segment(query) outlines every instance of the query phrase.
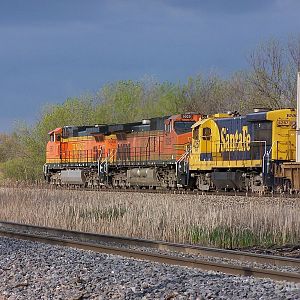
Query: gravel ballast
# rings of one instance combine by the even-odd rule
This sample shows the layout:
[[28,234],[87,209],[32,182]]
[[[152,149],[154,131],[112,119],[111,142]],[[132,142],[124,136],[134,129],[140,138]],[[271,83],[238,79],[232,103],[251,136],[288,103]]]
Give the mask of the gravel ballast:
[[22,241],[0,237],[0,294],[6,299],[300,299],[300,284],[277,282],[265,279],[255,279],[247,277],[232,276],[210,272],[203,272],[195,269],[171,266],[124,258],[117,256],[96,253],[57,246],[53,246],[26,241]]
[[[50,234],[51,237],[62,238],[68,240],[75,240],[80,242],[84,242],[93,243],[97,245],[102,245],[110,247],[115,247],[119,248],[130,249],[138,251],[155,253],[165,255],[169,255],[177,257],[185,258],[189,258],[197,260],[199,259],[217,263],[237,265],[244,267],[256,268],[261,269],[268,269],[277,271],[284,272],[300,273],[300,269],[297,267],[293,267],[286,265],[277,266],[275,265],[264,263],[265,264],[247,261],[241,261],[233,259],[224,258],[211,256],[204,256],[192,254],[189,254],[177,251],[171,251],[146,247],[137,246],[117,243],[113,242],[97,242],[93,240],[85,239],[80,236],[76,239],[65,236],[58,236]],[[37,231],[19,230],[5,229],[12,232],[18,232],[27,234],[31,234],[43,236],[49,236],[47,232]]]

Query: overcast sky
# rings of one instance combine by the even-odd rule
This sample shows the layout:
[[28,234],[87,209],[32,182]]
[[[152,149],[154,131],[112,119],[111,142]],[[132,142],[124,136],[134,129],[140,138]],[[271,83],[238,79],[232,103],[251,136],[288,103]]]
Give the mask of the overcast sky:
[[42,107],[47,103],[61,103],[68,97],[99,90],[103,84],[122,79],[140,79],[148,75],[160,81],[185,82],[188,77],[200,73],[213,71],[225,76],[236,70],[247,68],[247,55],[260,42],[273,37],[284,40],[300,33],[300,0],[164,0],[133,0],[129,1],[113,0],[68,0],[0,0],[0,132],[12,130],[15,120],[24,120],[32,124],[37,120]]

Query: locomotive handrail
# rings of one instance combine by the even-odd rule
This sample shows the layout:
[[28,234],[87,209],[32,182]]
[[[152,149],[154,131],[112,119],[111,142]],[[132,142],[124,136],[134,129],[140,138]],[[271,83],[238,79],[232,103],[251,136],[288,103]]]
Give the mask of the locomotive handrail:
[[286,154],[286,159],[289,160],[290,160],[292,156],[293,158],[292,152],[293,150],[291,146],[292,145],[291,141],[274,141],[271,146],[270,150],[269,151],[269,156],[270,154],[273,149],[273,147],[275,143],[277,144],[277,148],[276,151],[277,149],[276,155],[277,153],[277,160],[278,158],[278,153],[284,153],[287,151],[282,151],[279,146],[282,145],[288,145],[288,150]]
[[[98,160],[98,174],[100,174],[100,170],[101,166],[102,165],[106,164],[106,168],[105,172],[109,171],[108,170],[107,166],[108,164],[108,160],[114,158],[114,157],[116,153],[117,152],[111,152],[113,153],[109,153],[109,154],[100,164],[100,160]],[[111,155],[112,154],[114,155]]]
[[43,173],[45,177],[47,175],[48,167],[47,163],[46,162],[43,166]]
[[273,141],[273,144],[272,142],[269,152],[268,150],[268,154],[269,156],[273,148],[273,145],[279,141]]
[[100,149],[100,153],[97,159],[98,171],[98,175],[100,171],[100,161],[102,157],[102,146]]
[[183,152],[183,154],[176,162],[176,163],[180,163],[182,161],[190,154],[191,150],[190,146],[186,151],[184,154]]
[[[184,154],[177,160],[175,164],[175,168],[176,176],[178,176],[178,171],[180,167],[180,163],[185,160],[188,155],[189,155],[191,151],[191,147],[188,147],[188,148]],[[184,166],[185,172],[189,172],[187,171],[186,170],[186,163]]]
[[264,145],[264,149],[265,147],[264,153],[262,159],[262,172],[264,175],[265,171],[265,160],[268,155],[269,158],[269,153],[267,151],[267,142],[264,140],[260,140],[256,141],[252,141],[250,142],[257,143],[263,143]]

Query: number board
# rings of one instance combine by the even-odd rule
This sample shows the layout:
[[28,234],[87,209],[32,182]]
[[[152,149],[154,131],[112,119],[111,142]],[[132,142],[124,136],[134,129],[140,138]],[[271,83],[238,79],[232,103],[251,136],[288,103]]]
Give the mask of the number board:
[[278,127],[285,126],[289,126],[290,124],[289,120],[285,119],[279,119],[281,120],[277,120],[277,125]]
[[192,115],[190,114],[183,114],[181,115],[182,119],[191,119],[192,117]]

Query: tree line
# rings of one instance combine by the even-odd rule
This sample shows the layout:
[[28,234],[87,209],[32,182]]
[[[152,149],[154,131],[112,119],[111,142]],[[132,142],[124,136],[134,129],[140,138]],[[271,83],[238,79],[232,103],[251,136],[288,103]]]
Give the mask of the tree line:
[[97,92],[66,99],[64,103],[48,105],[42,108],[40,117],[34,126],[19,124],[11,134],[0,134],[0,177],[9,179],[34,181],[42,178],[42,167],[45,161],[45,149],[48,138],[48,132],[54,128],[66,125],[84,125],[138,121],[142,119],[185,112],[196,112],[207,114],[228,111],[237,111],[243,114],[252,111],[254,107],[266,107],[272,109],[296,106],[296,77],[300,64],[300,37],[294,37],[285,42],[273,39],[262,43],[253,50],[248,57],[248,69],[235,72],[226,79],[215,73],[201,74],[188,78],[186,83],[159,82],[150,76],[138,81],[124,80],[106,84]]

